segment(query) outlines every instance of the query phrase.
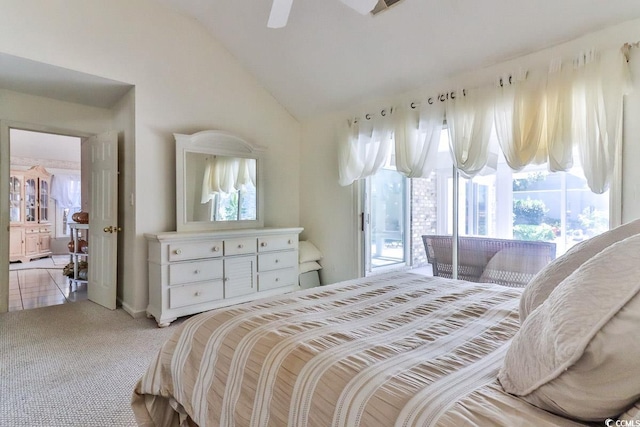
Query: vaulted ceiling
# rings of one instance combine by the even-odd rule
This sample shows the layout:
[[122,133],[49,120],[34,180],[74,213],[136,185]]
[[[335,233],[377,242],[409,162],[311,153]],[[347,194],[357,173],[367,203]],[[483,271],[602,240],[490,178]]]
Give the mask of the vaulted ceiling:
[[360,15],[337,0],[294,0],[287,27],[279,29],[266,28],[272,0],[157,0],[199,21],[236,57],[291,114],[300,119],[317,114],[349,107],[375,96],[397,95],[460,72],[497,63],[545,48],[615,24],[640,17],[640,0],[405,0],[377,15]]

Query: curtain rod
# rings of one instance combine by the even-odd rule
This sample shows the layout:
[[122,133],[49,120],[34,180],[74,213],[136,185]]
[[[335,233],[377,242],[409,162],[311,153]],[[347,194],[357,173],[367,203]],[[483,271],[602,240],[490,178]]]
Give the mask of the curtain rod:
[[[450,99],[453,100],[456,98],[456,91],[450,91],[452,92],[448,92],[440,94],[436,97],[435,96],[435,100],[439,100],[439,101],[443,102]],[[410,103],[410,108],[414,109],[422,104],[419,102],[415,102],[415,101]],[[434,97],[430,97],[427,99],[427,103],[431,105],[434,103]],[[463,98],[465,95],[466,97],[466,89],[462,89]]]
[[[456,91],[452,91],[448,92],[442,93],[435,97],[430,97],[425,101],[431,105],[437,100],[443,102],[450,99],[453,100],[456,98]],[[636,48],[640,47],[640,41],[631,43],[627,41],[621,48],[628,63],[629,61],[629,55],[631,48]],[[498,83],[503,88],[505,84],[513,85],[513,77],[511,73],[506,76],[499,78]],[[417,101],[412,101],[409,105],[411,109],[415,109],[421,105],[421,102]],[[373,117],[374,113],[366,113],[364,117],[368,121]],[[387,109],[381,109],[380,115],[384,117],[387,113]],[[353,125],[354,124],[358,123],[359,119],[357,117],[352,120]],[[394,109],[392,107],[388,109],[390,115],[392,114]],[[462,89],[463,98],[466,95],[466,89]],[[525,79],[528,75],[528,71],[524,71]]]
[[[456,98],[456,91],[451,91],[449,92],[442,93],[435,97],[430,97],[425,101],[431,105],[438,99],[441,103],[450,99],[453,100]],[[392,114],[395,108],[391,107],[388,109],[382,109],[379,114],[384,117],[387,113]],[[412,101],[409,105],[410,109],[415,109],[421,105],[421,102],[416,101]],[[366,113],[363,117],[367,120],[371,119],[375,113]],[[352,120],[353,125],[359,122],[359,118],[357,117]],[[466,95],[466,89],[462,89],[463,98]]]

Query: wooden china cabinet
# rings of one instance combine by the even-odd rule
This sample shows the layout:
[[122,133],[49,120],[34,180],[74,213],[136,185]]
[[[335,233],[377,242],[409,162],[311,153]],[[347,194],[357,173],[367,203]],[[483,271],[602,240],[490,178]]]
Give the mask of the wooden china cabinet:
[[10,187],[10,261],[16,261],[27,262],[33,259],[51,255],[50,244],[51,239],[50,206],[50,191],[51,175],[43,166],[35,166],[27,170],[11,170],[9,183]]

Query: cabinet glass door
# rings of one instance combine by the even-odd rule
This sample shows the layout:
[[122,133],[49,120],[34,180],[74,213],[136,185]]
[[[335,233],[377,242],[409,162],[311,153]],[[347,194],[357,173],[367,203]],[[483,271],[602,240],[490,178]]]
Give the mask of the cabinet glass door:
[[26,180],[25,191],[25,211],[26,215],[25,222],[36,222],[36,211],[37,207],[36,192],[36,180],[32,178]]
[[44,180],[40,180],[39,203],[39,211],[40,209],[39,223],[48,222],[49,197],[48,181]]
[[10,199],[10,222],[21,222],[21,205],[22,201],[21,198],[21,178],[16,176],[11,176],[9,181],[10,187],[9,191]]

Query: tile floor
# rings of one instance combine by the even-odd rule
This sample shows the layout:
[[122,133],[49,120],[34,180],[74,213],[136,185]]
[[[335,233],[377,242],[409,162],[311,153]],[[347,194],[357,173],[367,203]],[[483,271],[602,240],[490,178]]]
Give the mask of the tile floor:
[[55,269],[41,268],[35,268],[33,269],[26,269],[14,270],[9,272],[9,311],[14,311],[48,306],[62,304],[87,299],[87,292],[86,285],[80,285],[77,291],[72,292],[67,278],[63,276],[60,268]]

